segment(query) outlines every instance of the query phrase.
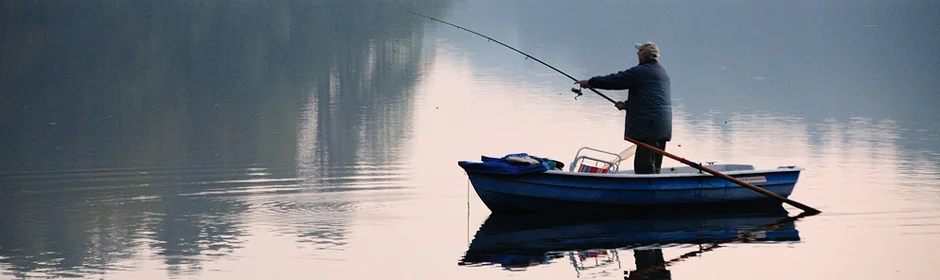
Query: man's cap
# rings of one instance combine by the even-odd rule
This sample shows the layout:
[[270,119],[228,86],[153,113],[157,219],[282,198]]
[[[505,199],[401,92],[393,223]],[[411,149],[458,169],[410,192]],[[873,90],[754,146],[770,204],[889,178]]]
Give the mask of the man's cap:
[[635,48],[646,54],[646,57],[652,59],[658,59],[660,55],[658,46],[655,43],[648,41],[644,43],[635,43]]

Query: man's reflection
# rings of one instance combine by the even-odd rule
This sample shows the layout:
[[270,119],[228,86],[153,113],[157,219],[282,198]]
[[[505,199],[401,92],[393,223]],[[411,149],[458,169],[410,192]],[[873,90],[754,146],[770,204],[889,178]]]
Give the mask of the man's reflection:
[[671,273],[666,269],[662,249],[652,249],[650,250],[634,250],[634,254],[636,266],[636,270],[627,272],[625,272],[624,279],[637,279],[658,280],[671,279]]

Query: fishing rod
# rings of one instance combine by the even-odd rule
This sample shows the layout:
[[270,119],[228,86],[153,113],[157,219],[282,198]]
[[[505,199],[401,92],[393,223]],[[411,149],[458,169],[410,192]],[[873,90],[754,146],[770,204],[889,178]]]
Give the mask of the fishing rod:
[[[572,76],[530,55],[515,48],[490,37],[451,23],[442,20],[416,13],[417,12],[407,11],[418,16],[443,23],[457,28],[474,34],[482,37],[506,47],[538,62],[548,67],[577,82],[579,80]],[[616,103],[616,101],[601,93],[593,88],[587,88],[589,89],[612,103]],[[582,95],[581,90],[576,88],[572,88],[571,91],[575,93],[579,96]]]

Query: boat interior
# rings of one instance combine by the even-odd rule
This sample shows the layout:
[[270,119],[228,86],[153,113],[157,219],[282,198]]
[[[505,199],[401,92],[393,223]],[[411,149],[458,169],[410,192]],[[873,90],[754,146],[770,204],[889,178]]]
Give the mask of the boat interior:
[[[603,173],[628,174],[635,174],[633,169],[620,169],[620,163],[625,161],[632,165],[632,161],[626,161],[635,154],[636,148],[635,144],[630,147],[619,153],[615,153],[601,150],[589,147],[583,147],[579,149],[569,167],[569,172]],[[755,166],[748,164],[717,164],[713,162],[706,162],[702,164],[715,171],[722,172],[742,171],[755,170]],[[663,167],[660,174],[673,174],[702,173],[702,171],[689,166],[676,166],[672,167]]]
[[[753,170],[756,168],[752,165],[746,164],[714,164],[707,163],[702,164],[712,170],[724,173],[734,171],[744,171]],[[695,173],[702,173],[702,171],[689,166],[677,166],[673,167],[662,167],[661,174],[672,174]],[[631,168],[630,170],[619,170],[614,173],[618,174],[634,174],[634,172]]]

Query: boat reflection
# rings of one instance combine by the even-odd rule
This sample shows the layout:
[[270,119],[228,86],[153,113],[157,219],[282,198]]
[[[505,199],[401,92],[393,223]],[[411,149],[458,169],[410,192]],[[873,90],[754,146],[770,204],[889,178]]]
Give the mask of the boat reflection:
[[[669,272],[666,267],[672,263],[718,248],[721,244],[741,242],[782,243],[797,242],[801,239],[793,221],[798,217],[790,217],[787,211],[781,208],[758,212],[738,213],[652,214],[619,216],[584,214],[577,216],[553,216],[541,214],[525,214],[495,213],[489,216],[476,233],[467,251],[458,264],[462,266],[486,266],[497,265],[508,270],[524,270],[529,267],[560,261],[569,261],[580,277],[580,272],[602,267],[620,269],[620,260],[623,250],[633,250],[636,269],[624,271],[624,279],[670,279]],[[670,260],[664,259],[662,248],[690,246],[690,252]]]

